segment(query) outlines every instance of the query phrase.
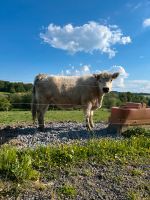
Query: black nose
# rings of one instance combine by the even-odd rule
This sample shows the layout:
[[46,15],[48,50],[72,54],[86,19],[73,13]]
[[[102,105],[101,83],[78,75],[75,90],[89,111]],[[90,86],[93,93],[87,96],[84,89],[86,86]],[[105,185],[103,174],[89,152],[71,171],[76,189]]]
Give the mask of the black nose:
[[109,88],[108,87],[104,87],[103,90],[104,93],[108,93],[109,92]]

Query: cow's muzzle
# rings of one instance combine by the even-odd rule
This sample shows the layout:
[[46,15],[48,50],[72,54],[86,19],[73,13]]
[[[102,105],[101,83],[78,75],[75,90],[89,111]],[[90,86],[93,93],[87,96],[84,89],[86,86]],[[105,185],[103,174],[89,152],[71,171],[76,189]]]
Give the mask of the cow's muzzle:
[[109,92],[109,88],[108,87],[104,87],[103,90],[104,93],[108,93]]

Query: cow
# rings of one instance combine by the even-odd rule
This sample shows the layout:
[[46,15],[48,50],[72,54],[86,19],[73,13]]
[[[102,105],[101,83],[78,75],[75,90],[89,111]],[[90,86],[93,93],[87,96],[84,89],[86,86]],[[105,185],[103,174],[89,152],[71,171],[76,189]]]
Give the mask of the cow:
[[83,76],[50,76],[46,74],[40,74],[35,77],[33,88],[32,101],[32,115],[34,123],[37,116],[40,131],[44,131],[44,115],[48,108],[50,103],[58,107],[63,108],[72,108],[79,107],[83,109],[85,116],[86,120],[86,124],[87,130],[91,130],[94,126],[93,119],[93,111],[99,108],[101,108],[104,95],[110,92],[112,87],[112,81],[119,76],[119,72],[113,73],[108,73],[104,72],[102,73]]

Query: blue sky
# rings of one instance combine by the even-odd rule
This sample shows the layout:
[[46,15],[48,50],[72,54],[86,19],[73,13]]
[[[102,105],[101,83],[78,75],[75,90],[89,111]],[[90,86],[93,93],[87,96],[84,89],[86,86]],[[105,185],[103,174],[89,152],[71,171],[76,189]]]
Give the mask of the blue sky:
[[76,67],[89,66],[91,72],[107,70],[115,66],[122,66],[129,75],[125,80],[125,86],[123,90],[148,92],[150,89],[150,0],[81,0],[43,0],[0,0],[0,79],[3,80],[15,81],[32,82],[37,73],[59,74],[63,71],[69,70],[74,66]]

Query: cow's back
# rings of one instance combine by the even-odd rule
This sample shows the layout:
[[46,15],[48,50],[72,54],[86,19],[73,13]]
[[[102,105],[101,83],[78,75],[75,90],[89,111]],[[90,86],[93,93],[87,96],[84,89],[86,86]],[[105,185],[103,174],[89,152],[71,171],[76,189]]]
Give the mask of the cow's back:
[[60,104],[58,105],[62,104],[65,105],[61,107],[66,107],[67,104],[69,106],[67,107],[72,107],[74,105],[82,105],[84,102],[89,100],[94,93],[97,93],[96,83],[94,77],[90,76],[84,76],[80,77],[74,76],[54,76],[40,75],[36,77],[35,81],[35,85],[37,93],[37,98],[41,101],[47,103]]

